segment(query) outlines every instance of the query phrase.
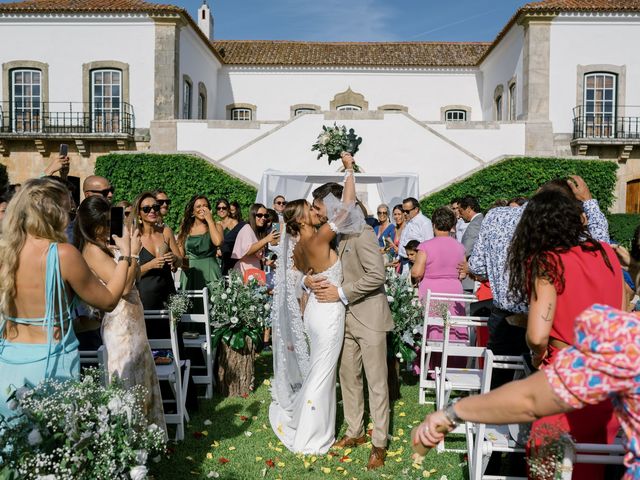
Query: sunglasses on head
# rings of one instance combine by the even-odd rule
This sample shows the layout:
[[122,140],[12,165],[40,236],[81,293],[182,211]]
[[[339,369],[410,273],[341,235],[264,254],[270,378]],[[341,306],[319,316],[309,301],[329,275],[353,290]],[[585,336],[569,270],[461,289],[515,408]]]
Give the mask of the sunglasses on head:
[[166,205],[166,206],[170,206],[171,204],[171,200],[169,199],[158,199],[157,201],[159,205],[167,204]]
[[286,205],[286,201],[275,201],[277,202],[273,202],[277,205]]
[[256,213],[253,215],[257,218],[264,218],[268,217],[268,214],[259,213]]
[[113,187],[109,187],[109,188],[101,190],[86,190],[86,192],[88,192],[103,195],[101,196],[107,197],[110,193],[112,194],[114,193],[114,189]]
[[141,207],[141,211],[145,213],[145,214],[149,214],[151,211],[152,210],[157,213],[160,209],[160,205],[156,203],[151,206],[145,206]]

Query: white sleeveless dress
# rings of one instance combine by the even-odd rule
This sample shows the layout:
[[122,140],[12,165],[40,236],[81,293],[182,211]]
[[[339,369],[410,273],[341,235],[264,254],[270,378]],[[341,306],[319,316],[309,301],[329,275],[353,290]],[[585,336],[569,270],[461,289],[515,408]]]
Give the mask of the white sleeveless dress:
[[[306,454],[325,454],[333,444],[335,439],[336,395],[336,379],[338,362],[343,343],[345,315],[345,308],[342,302],[319,303],[311,292],[304,314],[304,323],[310,350],[309,369],[291,407],[285,409],[276,401],[272,402],[269,411],[270,423],[277,436],[291,452]],[[340,287],[342,280],[342,267],[339,259],[327,270],[316,275],[326,277],[333,285]]]

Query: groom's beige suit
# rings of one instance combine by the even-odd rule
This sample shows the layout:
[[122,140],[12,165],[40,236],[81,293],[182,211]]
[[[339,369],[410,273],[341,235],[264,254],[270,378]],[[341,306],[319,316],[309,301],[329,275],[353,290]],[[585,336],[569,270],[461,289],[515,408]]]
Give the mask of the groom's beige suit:
[[361,437],[365,433],[364,424],[364,390],[362,372],[363,366],[368,385],[370,414],[374,425],[372,436],[372,444],[377,447],[386,447],[390,415],[387,376],[387,353],[386,342],[387,332],[393,329],[393,322],[384,288],[385,278],[385,270],[377,239],[371,227],[367,226],[361,233],[341,236],[338,245],[338,253],[342,263],[343,276],[342,291],[348,302],[346,306],[345,336],[339,372],[345,420],[348,426],[346,435],[353,438]]

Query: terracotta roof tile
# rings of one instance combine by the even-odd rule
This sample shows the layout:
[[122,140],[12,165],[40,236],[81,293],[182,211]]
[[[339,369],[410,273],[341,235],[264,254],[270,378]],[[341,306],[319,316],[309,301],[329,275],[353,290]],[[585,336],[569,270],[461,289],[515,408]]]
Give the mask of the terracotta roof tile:
[[609,12],[640,11],[640,0],[544,0],[542,1],[532,2],[527,4],[520,9],[520,13],[547,13],[571,11],[585,11],[592,12],[596,11]]
[[144,12],[187,13],[181,8],[173,5],[161,4],[139,0],[26,0],[25,1],[8,3],[0,3],[0,13],[11,13],[58,12],[62,13],[73,12]]
[[410,42],[337,43],[319,42],[275,41],[245,41],[217,40],[212,43],[226,64],[245,65],[282,65],[305,66],[397,66],[412,67],[435,66],[474,66],[489,46],[489,43],[456,43]]

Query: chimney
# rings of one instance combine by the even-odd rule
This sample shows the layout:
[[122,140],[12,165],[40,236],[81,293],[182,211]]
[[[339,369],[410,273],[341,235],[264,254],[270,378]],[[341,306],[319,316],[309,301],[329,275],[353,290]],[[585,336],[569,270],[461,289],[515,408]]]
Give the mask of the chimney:
[[209,7],[207,4],[206,0],[202,0],[204,1],[198,10],[198,25],[200,29],[209,40],[213,40],[214,28],[214,21]]

